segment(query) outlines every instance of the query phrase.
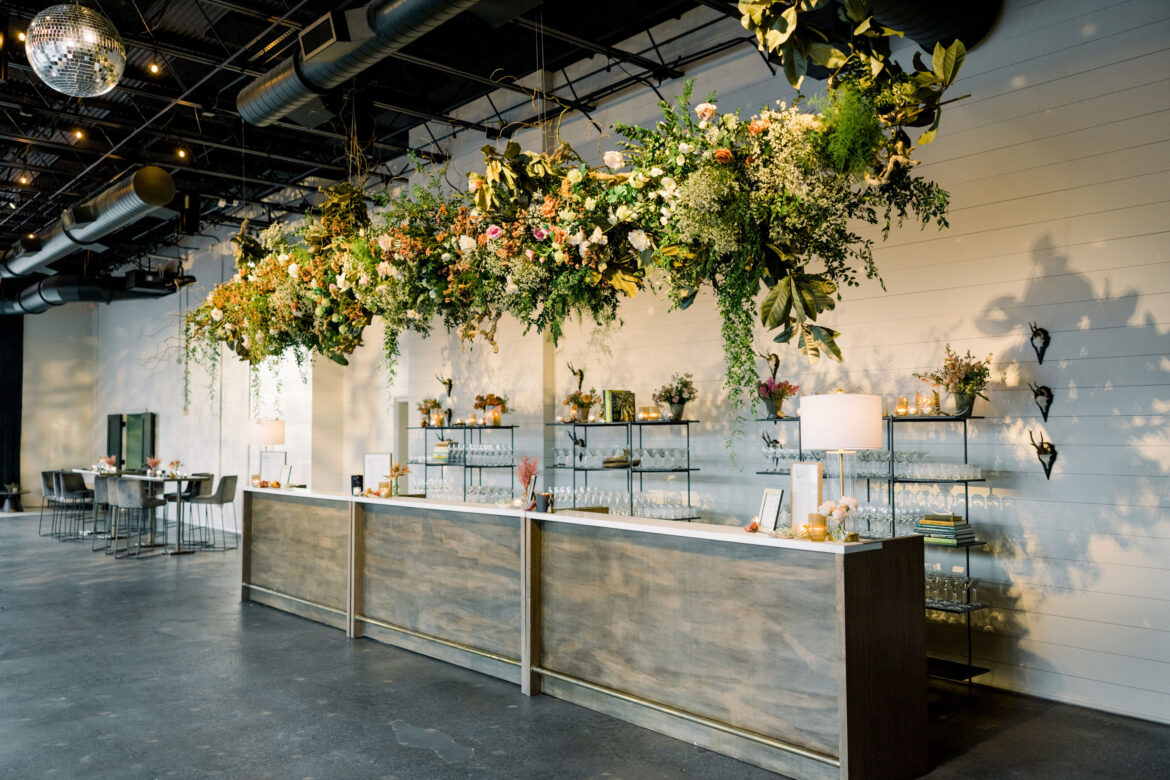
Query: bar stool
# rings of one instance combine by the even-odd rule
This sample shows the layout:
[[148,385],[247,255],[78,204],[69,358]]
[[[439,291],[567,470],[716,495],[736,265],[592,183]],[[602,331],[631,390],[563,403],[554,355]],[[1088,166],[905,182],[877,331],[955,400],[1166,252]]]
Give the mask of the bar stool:
[[86,487],[83,479],[78,473],[58,471],[54,473],[54,483],[58,500],[63,507],[62,526],[59,530],[58,537],[60,541],[73,541],[82,539],[84,528],[84,514],[91,506],[94,492]]
[[[53,476],[55,472],[51,471],[40,471],[41,478],[42,494],[42,501],[38,526],[38,535],[43,536],[52,535],[54,532],[53,522],[55,517],[57,498],[53,480]],[[43,522],[46,508],[50,509],[50,532],[47,534],[43,532]]]
[[[134,558],[141,559],[142,539],[144,535],[155,533],[155,509],[165,506],[165,500],[148,495],[146,482],[140,480],[118,479],[115,483],[115,503],[126,529],[126,547],[120,552],[115,543],[115,558],[124,558],[130,556],[130,540],[133,534],[136,538]],[[163,522],[163,544],[164,550],[167,542],[167,524]]]
[[93,529],[91,551],[97,551],[98,529],[99,516],[102,516],[103,524],[103,535],[107,541],[106,545],[108,549],[111,532],[110,516],[112,509],[111,505],[110,486],[113,478],[95,474],[94,483],[93,512]]
[[[195,498],[199,496],[207,496],[211,494],[214,481],[214,475],[210,473],[197,473],[191,475],[181,493],[183,504],[189,504]],[[179,495],[177,491],[166,494],[165,498],[168,503],[176,503]],[[199,544],[207,546],[207,540],[202,526],[197,526],[200,537]],[[188,521],[187,525],[189,530],[188,538],[192,537],[197,527]],[[176,510],[176,524],[177,522],[177,508]]]
[[[238,479],[236,475],[222,476],[214,494],[197,496],[191,499],[191,505],[204,507],[208,517],[207,523],[212,532],[212,548],[224,551],[238,548],[238,525],[234,505],[234,501]],[[231,547],[227,546],[224,513],[224,505],[231,505],[233,512],[233,533],[236,538],[234,543]],[[221,538],[223,543],[217,548],[214,543],[214,525],[210,518],[210,510],[213,506],[219,509],[219,513]]]

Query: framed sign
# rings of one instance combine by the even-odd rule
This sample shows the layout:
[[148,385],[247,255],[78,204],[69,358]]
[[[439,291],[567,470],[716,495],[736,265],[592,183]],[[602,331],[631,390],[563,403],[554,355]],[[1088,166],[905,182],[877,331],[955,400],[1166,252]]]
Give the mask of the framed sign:
[[284,465],[280,470],[280,475],[279,480],[283,488],[287,488],[291,487],[291,477],[292,465]]
[[779,516],[783,505],[784,491],[780,489],[766,488],[762,498],[758,519],[759,530],[763,532],[775,532]]
[[822,464],[818,462],[807,463],[794,462],[791,467],[791,524],[794,533],[809,522],[808,517],[810,513],[815,513],[822,502]]
[[260,480],[269,482],[278,481],[280,477],[281,468],[286,464],[286,453],[282,451],[268,450],[264,450],[260,452]]
[[364,457],[363,482],[365,487],[377,489],[381,482],[388,481],[391,468],[391,453],[366,453]]

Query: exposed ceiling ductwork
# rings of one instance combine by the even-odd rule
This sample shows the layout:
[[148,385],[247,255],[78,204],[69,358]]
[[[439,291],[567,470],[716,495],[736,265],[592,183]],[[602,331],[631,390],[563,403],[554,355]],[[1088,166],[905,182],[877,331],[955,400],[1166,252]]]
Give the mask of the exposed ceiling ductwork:
[[375,0],[368,5],[345,12],[331,12],[306,27],[300,34],[298,47],[294,54],[243,88],[237,96],[237,108],[244,119],[253,125],[265,126],[306,107],[317,97],[334,89],[463,11],[475,5],[478,0]]
[[174,180],[167,172],[157,166],[144,166],[133,175],[115,184],[90,200],[71,208],[46,232],[25,238],[0,261],[0,279],[27,275],[42,269],[50,263],[82,249],[93,248],[97,239],[136,221],[171,202],[175,194]]
[[46,278],[24,289],[16,299],[0,301],[0,315],[14,315],[37,314],[54,307],[73,302],[86,302],[109,303],[115,300],[139,299],[164,297],[195,281],[195,277],[167,273],[132,271],[123,276],[100,279],[58,276]]

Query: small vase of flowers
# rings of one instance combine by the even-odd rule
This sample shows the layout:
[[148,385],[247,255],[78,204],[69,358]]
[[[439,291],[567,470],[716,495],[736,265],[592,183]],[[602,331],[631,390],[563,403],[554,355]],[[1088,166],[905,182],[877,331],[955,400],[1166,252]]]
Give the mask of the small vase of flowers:
[[501,423],[501,415],[509,411],[509,398],[505,396],[490,393],[486,395],[477,395],[474,403],[473,408],[484,412],[484,424],[499,427]]
[[587,392],[577,390],[570,393],[563,401],[563,405],[569,406],[569,421],[588,422],[590,411],[599,399],[594,388]]
[[421,427],[428,427],[430,424],[430,418],[433,412],[441,410],[442,406],[440,402],[435,398],[428,397],[423,399],[416,407],[421,415]]
[[684,374],[675,374],[669,383],[658,388],[654,393],[652,397],[656,403],[669,405],[673,421],[680,421],[684,419],[685,413],[685,406],[697,396],[697,392],[693,382],[693,374],[688,372]]
[[400,478],[409,474],[410,470],[406,465],[400,462],[391,466],[390,472],[387,476],[391,484],[391,495],[394,496],[400,495],[401,491],[398,482]]
[[799,386],[792,384],[785,380],[778,382],[772,376],[758,383],[757,390],[759,397],[763,400],[768,418],[781,418],[785,417],[781,407],[784,400],[795,395],[799,390]]
[[517,467],[517,476],[522,488],[522,505],[525,511],[531,511],[535,505],[536,479],[539,473],[539,457],[523,457]]
[[945,356],[942,368],[926,373],[915,373],[914,376],[932,385],[943,389],[954,396],[956,404],[955,416],[961,418],[969,417],[972,413],[976,396],[989,400],[985,393],[990,377],[991,353],[985,360],[979,360],[968,350],[965,356],[960,356],[947,344],[945,348]]

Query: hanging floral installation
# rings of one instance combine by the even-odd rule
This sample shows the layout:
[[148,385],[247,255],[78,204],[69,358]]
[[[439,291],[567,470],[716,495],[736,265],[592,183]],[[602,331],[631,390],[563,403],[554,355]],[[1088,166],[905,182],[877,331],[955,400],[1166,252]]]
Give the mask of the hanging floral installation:
[[344,364],[374,316],[385,322],[385,354],[392,364],[403,332],[428,333],[439,320],[447,330],[496,349],[496,328],[503,315],[558,340],[567,319],[577,317],[600,324],[614,322],[621,302],[649,287],[662,290],[679,309],[690,306],[702,290],[712,291],[722,318],[729,396],[739,412],[758,396],[753,335],[757,320],[781,343],[793,343],[812,361],[824,353],[841,360],[836,331],[818,323],[818,316],[836,306],[842,289],[878,277],[870,240],[857,231],[865,225],[879,226],[884,236],[905,218],[945,227],[948,195],[934,183],[914,175],[908,127],[926,127],[933,138],[941,93],[953,80],[962,61],[962,44],[937,48],[931,65],[908,75],[888,64],[871,39],[884,40],[893,30],[855,35],[868,43],[816,54],[833,68],[825,98],[800,106],[778,102],[749,117],[719,110],[714,93],[692,109],[690,81],[675,104],[661,103],[662,118],[652,127],[616,124],[620,148],[605,152],[602,167],[590,166],[566,144],[549,154],[486,145],[483,172],[470,174],[465,192],[444,191],[439,175],[397,197],[376,195],[371,215],[361,183],[345,182],[330,189],[319,215],[294,228],[274,225],[253,238],[242,235],[237,247],[238,272],[188,315],[188,348],[221,342],[252,364],[294,349],[320,354]]

